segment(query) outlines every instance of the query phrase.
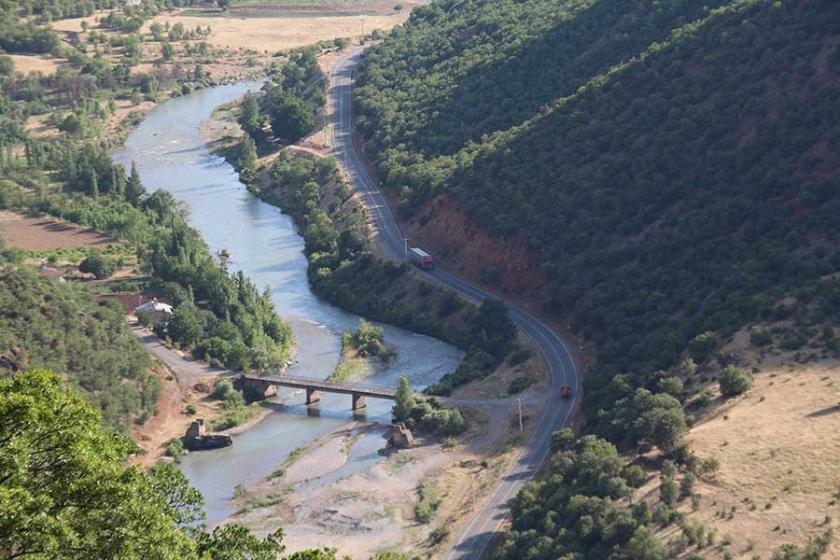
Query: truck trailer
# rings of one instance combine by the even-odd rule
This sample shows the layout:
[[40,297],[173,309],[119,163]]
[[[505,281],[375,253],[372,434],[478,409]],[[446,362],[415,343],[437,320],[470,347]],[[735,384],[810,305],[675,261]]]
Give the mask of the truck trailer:
[[431,255],[421,249],[416,247],[409,248],[408,254],[410,262],[419,268],[426,270],[430,270],[434,268],[434,260]]

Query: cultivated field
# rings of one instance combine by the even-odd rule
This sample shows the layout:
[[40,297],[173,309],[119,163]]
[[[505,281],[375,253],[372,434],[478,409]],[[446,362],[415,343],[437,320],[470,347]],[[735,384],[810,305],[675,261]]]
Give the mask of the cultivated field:
[[72,249],[90,247],[104,248],[110,245],[118,243],[117,240],[87,228],[57,221],[48,217],[28,217],[10,212],[0,212],[0,234],[5,240],[7,244],[27,251],[41,251],[53,249]]

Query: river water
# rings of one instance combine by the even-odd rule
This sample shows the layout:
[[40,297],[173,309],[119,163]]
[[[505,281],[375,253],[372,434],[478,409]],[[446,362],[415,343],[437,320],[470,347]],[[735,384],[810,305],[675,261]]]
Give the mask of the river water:
[[[190,224],[201,232],[213,252],[226,248],[232,256],[231,270],[243,270],[260,288],[268,286],[279,313],[292,325],[298,345],[296,360],[288,374],[325,379],[337,364],[340,352],[340,332],[357,327],[360,318],[321,301],[309,290],[303,244],[291,218],[249,194],[232,167],[224,159],[209,153],[198,129],[217,106],[239,98],[250,89],[258,89],[259,83],[245,83],[207,88],[167,102],[154,109],[113,156],[115,161],[129,167],[134,161],[148,191],[165,188],[190,208]],[[295,449],[353,419],[348,395],[324,395],[318,406],[306,408],[302,395],[284,391],[278,396],[277,410],[256,426],[234,437],[234,445],[226,449],[188,454],[182,459],[181,469],[206,498],[207,523],[218,523],[236,511],[231,501],[235,486],[255,483],[268,475]],[[399,353],[388,369],[364,382],[395,387],[401,374],[407,374],[416,388],[422,388],[457,367],[462,355],[458,349],[435,339],[385,325],[385,342]],[[329,476],[332,481],[364,469],[378,460],[376,450],[385,443],[378,434],[362,437],[350,451],[347,465]],[[360,416],[383,424],[389,421],[391,402],[368,398],[368,407]]]

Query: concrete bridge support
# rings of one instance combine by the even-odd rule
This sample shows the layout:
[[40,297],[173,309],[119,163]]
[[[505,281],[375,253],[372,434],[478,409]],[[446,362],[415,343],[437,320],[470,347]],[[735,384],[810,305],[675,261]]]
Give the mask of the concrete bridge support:
[[352,393],[352,408],[354,411],[357,410],[362,409],[366,407],[366,399],[365,395],[360,394],[356,393]]
[[306,388],[306,404],[309,405],[319,402],[321,399],[321,391],[317,389],[311,388]]
[[238,380],[239,388],[243,391],[246,401],[250,402],[262,400],[269,398],[276,395],[278,391],[278,386],[271,383],[253,379],[243,379]]

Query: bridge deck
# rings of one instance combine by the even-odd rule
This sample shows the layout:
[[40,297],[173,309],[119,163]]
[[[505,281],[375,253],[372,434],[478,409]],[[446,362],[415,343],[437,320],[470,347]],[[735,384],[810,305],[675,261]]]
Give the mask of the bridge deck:
[[256,376],[242,375],[241,379],[252,381],[288,387],[304,389],[313,389],[333,393],[357,395],[363,395],[369,397],[395,400],[396,396],[396,390],[388,388],[352,383],[347,384],[330,382],[312,378],[293,376]]

